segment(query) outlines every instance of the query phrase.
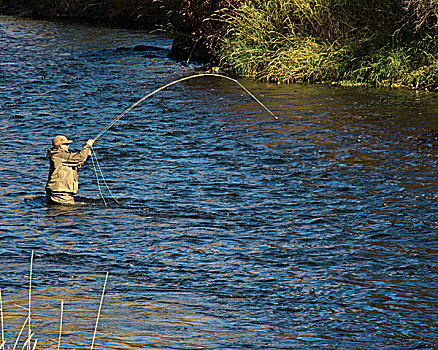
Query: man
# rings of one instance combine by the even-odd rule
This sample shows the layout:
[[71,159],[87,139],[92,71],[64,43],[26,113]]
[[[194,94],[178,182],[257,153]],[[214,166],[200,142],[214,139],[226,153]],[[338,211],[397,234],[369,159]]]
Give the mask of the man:
[[74,195],[76,195],[78,191],[78,169],[82,167],[91,153],[91,148],[94,143],[93,139],[88,140],[79,152],[75,152],[69,151],[69,144],[73,142],[62,135],[57,135],[52,141],[53,147],[47,151],[47,156],[50,161],[50,169],[47,183],[45,188],[48,202],[52,204],[75,204]]

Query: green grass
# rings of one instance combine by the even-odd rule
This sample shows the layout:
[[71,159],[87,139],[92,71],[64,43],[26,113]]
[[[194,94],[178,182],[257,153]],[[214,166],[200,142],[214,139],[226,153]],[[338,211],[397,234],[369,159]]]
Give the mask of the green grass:
[[[244,1],[241,6],[222,13],[216,18],[226,25],[227,31],[221,39],[217,51],[222,67],[241,75],[257,79],[280,82],[328,82],[346,84],[369,84],[377,86],[405,86],[417,88],[436,88],[438,79],[437,71],[438,59],[438,39],[436,21],[429,19],[427,26],[420,30],[413,14],[409,14],[403,0],[374,1],[342,0],[270,0],[265,2],[257,1]],[[412,24],[406,19],[411,18]]]

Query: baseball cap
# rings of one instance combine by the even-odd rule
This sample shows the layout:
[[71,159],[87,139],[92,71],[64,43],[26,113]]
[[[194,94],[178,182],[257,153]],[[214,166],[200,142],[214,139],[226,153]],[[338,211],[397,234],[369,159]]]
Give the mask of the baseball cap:
[[59,136],[54,137],[52,141],[53,146],[58,147],[63,144],[68,144],[73,142],[72,140],[68,140],[66,136],[62,135],[57,135]]

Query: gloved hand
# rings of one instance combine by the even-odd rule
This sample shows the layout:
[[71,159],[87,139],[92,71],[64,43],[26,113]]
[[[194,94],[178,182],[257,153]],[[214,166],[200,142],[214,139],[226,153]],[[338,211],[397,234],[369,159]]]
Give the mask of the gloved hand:
[[95,141],[94,139],[89,139],[86,143],[88,146],[92,147]]

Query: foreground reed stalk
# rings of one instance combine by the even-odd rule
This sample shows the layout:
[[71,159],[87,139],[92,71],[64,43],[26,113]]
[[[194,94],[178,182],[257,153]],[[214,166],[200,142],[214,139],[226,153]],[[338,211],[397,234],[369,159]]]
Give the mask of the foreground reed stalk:
[[106,275],[106,276],[102,293],[99,308],[98,313],[94,330],[91,347],[90,350],[93,350],[94,345],[95,337],[97,330],[99,320],[101,311],[102,304],[103,302],[104,294],[106,286],[108,275],[108,271]]
[[[28,334],[21,348],[23,350],[27,348],[29,350],[36,350],[38,339],[34,339],[35,334],[32,331],[31,322],[32,312],[31,314],[32,298],[32,285],[33,263],[34,252],[32,250],[31,258],[29,280],[28,303],[28,307],[22,307],[28,312],[25,320],[21,327],[13,345],[12,350],[16,350],[21,338],[21,337],[27,326],[28,330]],[[2,292],[0,289],[0,314],[1,336],[0,350],[12,349],[6,346],[4,327],[4,318],[3,305]],[[108,278],[108,273],[107,271],[102,292],[96,321],[90,350],[93,350],[97,331],[98,324],[103,303],[104,295]],[[61,305],[60,322],[58,339],[57,344],[57,350],[59,350],[61,345],[62,330],[63,320],[64,300],[62,300]]]
[[32,249],[31,258],[30,268],[29,285],[29,296],[28,323],[28,350],[30,350],[30,346],[31,330],[31,298],[32,282],[32,278],[33,260],[34,252]]
[[5,343],[4,336],[4,323],[3,308],[2,297],[2,293],[0,289],[0,310],[1,328],[1,341],[2,339],[0,346],[0,350],[4,347]]
[[61,303],[61,310],[60,321],[60,325],[58,341],[58,345],[57,349],[59,350],[60,348],[61,339],[62,331],[63,314],[63,308],[64,300],[62,300]]

